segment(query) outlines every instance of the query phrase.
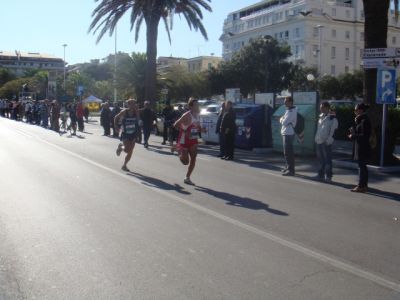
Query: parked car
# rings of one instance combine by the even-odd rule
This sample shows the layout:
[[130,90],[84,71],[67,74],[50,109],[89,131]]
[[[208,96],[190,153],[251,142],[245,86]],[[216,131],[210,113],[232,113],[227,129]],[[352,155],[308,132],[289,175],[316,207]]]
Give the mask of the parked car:
[[213,104],[209,105],[203,108],[201,108],[200,114],[202,114],[213,113],[218,114],[221,108],[221,104]]

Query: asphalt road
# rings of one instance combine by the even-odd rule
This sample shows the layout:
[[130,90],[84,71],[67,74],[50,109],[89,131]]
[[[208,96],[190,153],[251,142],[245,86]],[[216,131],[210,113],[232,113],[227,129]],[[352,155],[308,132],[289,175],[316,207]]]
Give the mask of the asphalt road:
[[[377,192],[366,195],[349,193],[348,188],[356,178],[351,172],[336,170],[338,184],[328,185],[308,180],[313,170],[305,165],[299,169],[300,177],[283,179],[278,169],[254,156],[238,153],[238,162],[226,162],[214,157],[212,147],[202,149],[192,180],[196,183],[195,187],[183,185],[185,169],[166,147],[162,147],[159,138],[153,137],[151,150],[146,150],[139,144],[129,166],[132,173],[121,172],[122,158],[114,155],[118,140],[101,136],[101,129],[95,124],[87,124],[87,132],[78,137],[62,135],[37,127],[0,118],[0,299],[305,299],[400,299],[400,203],[398,194],[399,178],[371,178]],[[392,193],[379,193],[391,187]]]

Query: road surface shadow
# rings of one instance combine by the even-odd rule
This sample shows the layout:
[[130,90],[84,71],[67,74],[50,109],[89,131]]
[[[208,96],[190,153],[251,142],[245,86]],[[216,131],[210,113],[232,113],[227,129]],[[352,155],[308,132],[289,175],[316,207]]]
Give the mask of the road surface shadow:
[[181,186],[178,184],[171,184],[161,180],[133,172],[127,172],[126,174],[130,176],[134,177],[142,181],[142,184],[151,187],[169,191],[175,191],[181,194],[186,195],[190,195],[191,193],[187,191]]
[[[165,155],[171,156],[175,154],[171,152],[169,147],[167,146],[162,147],[153,145],[149,145],[149,148],[147,150],[160,154]],[[169,150],[162,150],[164,149],[168,148],[167,149]]]
[[286,212],[275,209],[269,207],[269,205],[257,200],[252,199],[247,197],[243,197],[224,192],[217,191],[207,188],[199,186],[195,186],[195,190],[208,194],[216,198],[216,199],[220,199],[226,201],[226,204],[232,206],[245,208],[253,210],[264,210],[269,213],[281,216],[290,216]]
[[[400,201],[400,194],[386,191],[384,191],[374,188],[368,188],[368,193],[367,191],[366,195],[370,195],[395,201]],[[349,184],[337,182],[333,181],[329,183],[324,182],[309,176],[296,174],[296,177],[316,182],[320,182],[322,184],[326,184],[334,186],[343,188],[344,189],[350,190],[355,187],[356,184]]]

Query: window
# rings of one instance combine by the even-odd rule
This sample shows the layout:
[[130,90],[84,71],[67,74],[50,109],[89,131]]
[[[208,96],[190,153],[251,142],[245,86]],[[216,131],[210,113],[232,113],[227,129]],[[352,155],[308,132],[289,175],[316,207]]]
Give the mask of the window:
[[254,26],[254,21],[252,20],[247,22],[247,27],[249,28],[253,28]]
[[280,12],[279,15],[279,20],[282,20],[283,18],[283,12]]
[[274,36],[274,37],[277,41],[278,37],[278,33],[275,33]]
[[345,73],[349,73],[349,66],[345,66]]
[[332,33],[332,38],[336,38],[336,29],[332,29],[331,35]]
[[346,60],[349,60],[350,58],[350,50],[351,49],[347,48],[345,50],[345,56]]
[[346,10],[346,18],[350,18],[350,11],[348,10]]
[[319,28],[318,27],[314,27],[313,30],[313,36],[316,37],[317,37],[319,32]]
[[360,35],[360,41],[364,41],[364,32],[361,32]]
[[288,39],[289,37],[289,31],[285,31],[285,38]]
[[295,47],[295,57],[298,57],[299,55],[299,47],[297,44]]
[[346,31],[345,37],[346,39],[350,39],[350,31]]
[[334,47],[331,47],[331,58],[335,58],[336,56],[336,47],[332,46]]
[[396,38],[394,35],[392,38],[392,44],[395,45],[396,43]]
[[318,45],[313,45],[313,49],[312,47],[313,51],[313,55],[316,56],[318,55]]
[[364,19],[365,17],[364,10],[361,10],[360,13],[361,19]]
[[296,28],[295,31],[295,35],[296,37],[300,37],[300,28]]
[[336,73],[336,66],[335,65],[331,65],[331,75],[335,75]]
[[212,66],[212,63],[208,63],[208,70],[211,70]]
[[336,8],[332,8],[332,16],[335,17],[336,15]]
[[360,49],[360,58],[364,57],[363,56],[363,49]]

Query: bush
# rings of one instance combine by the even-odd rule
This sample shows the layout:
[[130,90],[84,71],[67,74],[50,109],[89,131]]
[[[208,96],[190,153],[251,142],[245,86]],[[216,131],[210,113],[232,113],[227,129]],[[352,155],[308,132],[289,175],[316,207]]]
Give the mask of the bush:
[[335,133],[335,139],[340,140],[349,140],[347,136],[349,131],[349,129],[354,123],[354,108],[351,106],[342,106],[335,108],[336,114],[338,121],[338,126],[339,126]]
[[[355,117],[354,112],[354,108],[351,106],[343,106],[335,108],[335,109],[339,125],[334,137],[338,140],[348,140],[348,129],[353,126]],[[388,133],[395,142],[400,136],[400,108],[389,107],[388,116],[388,125],[387,123]]]

